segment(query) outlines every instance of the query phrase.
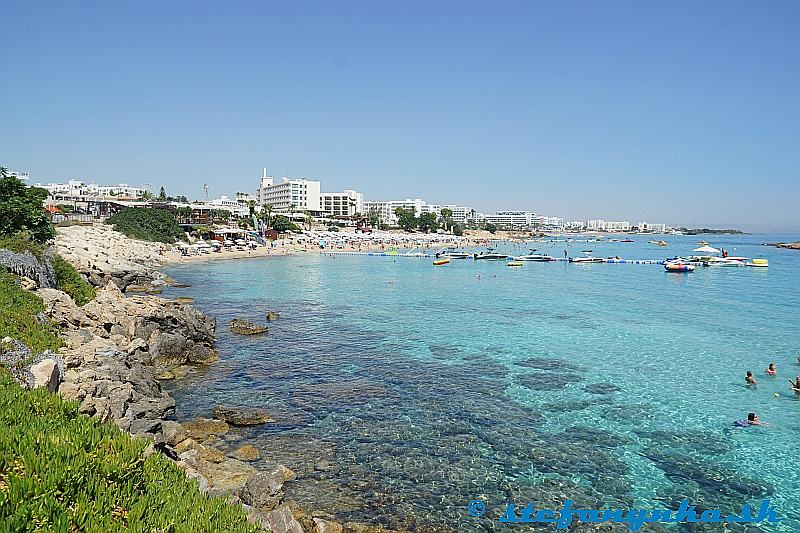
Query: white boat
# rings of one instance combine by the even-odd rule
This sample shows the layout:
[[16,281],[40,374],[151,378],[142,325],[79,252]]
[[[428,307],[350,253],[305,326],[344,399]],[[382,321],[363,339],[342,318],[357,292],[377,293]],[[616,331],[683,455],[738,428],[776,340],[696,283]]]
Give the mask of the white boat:
[[567,260],[571,263],[601,263],[606,261],[605,259],[591,256],[592,251],[590,250],[588,251],[583,251],[586,257],[571,257]]
[[471,257],[471,254],[463,252],[459,252],[452,250],[443,250],[435,255],[438,258],[463,259]]
[[551,256],[543,254],[526,254],[528,255],[517,256],[512,259],[520,261],[545,262],[555,261],[555,258]]
[[482,252],[478,254],[473,254],[473,259],[478,260],[506,260],[509,256],[506,254],[501,254],[489,251],[490,252]]

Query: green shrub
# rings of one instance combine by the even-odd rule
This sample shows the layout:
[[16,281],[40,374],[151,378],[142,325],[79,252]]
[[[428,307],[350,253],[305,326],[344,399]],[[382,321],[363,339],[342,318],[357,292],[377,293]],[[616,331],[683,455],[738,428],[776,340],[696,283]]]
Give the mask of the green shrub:
[[18,532],[48,531],[125,532],[211,532],[256,533],[256,527],[247,523],[243,510],[221,499],[203,496],[175,465],[159,453],[143,456],[148,441],[134,439],[111,423],[103,423],[78,413],[76,403],[66,402],[42,388],[24,392],[5,372],[0,371],[0,522],[6,530]]
[[95,288],[84,280],[74,267],[68,262],[58,255],[54,255],[51,259],[51,263],[55,272],[58,288],[68,294],[78,306],[82,306],[92,300],[96,296]]
[[106,220],[106,224],[112,224],[115,230],[120,232],[129,237],[142,240],[171,244],[179,240],[186,240],[186,236],[171,213],[163,209],[147,208],[140,208],[127,208],[113,215]]
[[8,336],[16,339],[24,344],[34,353],[38,353],[47,349],[56,351],[63,343],[58,336],[58,328],[45,324],[39,324],[36,318],[37,314],[44,311],[44,306],[40,298],[22,288],[19,284],[19,278],[0,267],[0,339]]
[[9,236],[22,231],[29,231],[34,241],[42,244],[55,237],[55,231],[43,206],[43,202],[48,196],[48,191],[41,188],[29,187],[15,177],[7,176],[7,169],[0,165],[0,236]]
[[32,240],[32,235],[27,231],[20,231],[12,235],[0,238],[0,247],[16,253],[23,253],[27,251],[31,252],[35,257],[41,259],[46,249],[45,245],[34,243]]

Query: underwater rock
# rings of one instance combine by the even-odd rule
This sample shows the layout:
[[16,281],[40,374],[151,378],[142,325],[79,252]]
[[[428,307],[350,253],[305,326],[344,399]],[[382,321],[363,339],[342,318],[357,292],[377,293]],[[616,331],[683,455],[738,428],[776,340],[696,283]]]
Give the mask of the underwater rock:
[[230,330],[234,333],[245,335],[250,335],[261,334],[267,332],[267,327],[253,322],[249,320],[238,318],[234,318],[229,321]]
[[519,375],[517,379],[519,384],[531,390],[538,391],[560,390],[565,388],[574,383],[580,382],[583,378],[580,375],[571,373],[557,373],[539,372],[539,373]]
[[578,371],[582,368],[580,366],[571,362],[559,359],[539,357],[532,357],[514,364],[527,368],[531,368],[540,370],[557,371]]
[[592,394],[601,395],[611,394],[623,390],[618,386],[611,383],[598,383],[585,386],[584,389],[587,392]]
[[274,420],[266,411],[250,407],[222,405],[218,405],[213,412],[215,418],[222,420],[236,426],[245,426],[260,425],[265,423],[274,422]]

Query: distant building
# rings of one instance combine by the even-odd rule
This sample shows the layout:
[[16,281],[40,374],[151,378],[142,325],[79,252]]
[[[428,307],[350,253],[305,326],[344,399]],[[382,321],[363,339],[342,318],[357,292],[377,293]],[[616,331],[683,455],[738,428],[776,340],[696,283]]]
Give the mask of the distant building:
[[321,193],[322,210],[327,214],[334,217],[351,216],[355,215],[356,213],[365,214],[364,207],[365,209],[363,194],[354,190],[345,190],[341,192],[329,193]]
[[644,222],[640,222],[637,227],[639,231],[643,232],[662,233],[666,233],[667,229],[666,224],[656,224]]
[[242,203],[238,200],[232,199],[225,195],[218,197],[202,204],[213,209],[227,210],[233,215],[240,218],[242,217],[249,216],[249,207],[246,203]]
[[101,186],[95,183],[87,184],[85,182],[77,180],[70,180],[66,183],[53,183],[43,184],[37,183],[35,186],[47,189],[51,196],[55,195],[76,197],[106,197],[129,198],[133,199],[143,197],[146,191],[145,189],[131,186],[125,183],[109,186]]
[[538,227],[543,224],[544,218],[532,212],[520,211],[500,211],[492,215],[485,215],[484,220],[485,222],[494,224],[501,228],[510,229],[517,229]]
[[416,216],[425,213],[431,212],[433,208],[439,206],[431,206],[421,199],[405,199],[407,200],[384,201],[370,201],[364,202],[364,208],[367,214],[374,212],[378,215],[382,223],[393,225],[397,224],[397,217],[395,213],[397,208],[402,208],[406,210],[413,210]]
[[460,224],[464,224],[475,221],[477,218],[477,213],[474,209],[465,206],[451,205],[445,205],[444,208],[450,209],[453,213],[452,218],[453,222]]
[[29,173],[25,172],[9,171],[7,171],[7,175],[10,177],[14,177],[20,180],[20,181],[25,182],[29,181]]
[[293,210],[297,212],[309,211],[314,214],[322,212],[320,182],[306,179],[292,179],[284,177],[280,183],[275,183],[273,177],[267,175],[266,168],[261,178],[257,196],[259,205],[271,204],[274,210],[286,212]]
[[592,220],[588,220],[585,227],[590,231],[604,231],[608,232],[627,231],[631,231],[631,224],[627,221],[607,221],[600,219],[596,219]]

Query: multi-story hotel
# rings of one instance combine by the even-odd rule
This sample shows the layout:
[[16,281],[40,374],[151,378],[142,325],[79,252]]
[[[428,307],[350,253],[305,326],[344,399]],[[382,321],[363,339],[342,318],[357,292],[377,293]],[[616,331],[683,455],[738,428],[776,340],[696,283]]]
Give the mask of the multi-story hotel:
[[311,180],[283,178],[281,182],[275,183],[273,177],[267,175],[266,168],[261,179],[257,195],[259,205],[271,204],[275,211],[293,211],[300,212],[309,211],[313,214],[322,212],[320,182]]
[[631,227],[630,223],[627,221],[607,221],[600,219],[596,219],[592,220],[588,220],[586,224],[587,229],[591,231],[607,231],[611,232],[616,231],[630,231]]
[[354,190],[343,190],[345,191],[332,193],[321,193],[322,210],[327,214],[336,217],[350,217],[358,213],[365,215],[363,194]]

